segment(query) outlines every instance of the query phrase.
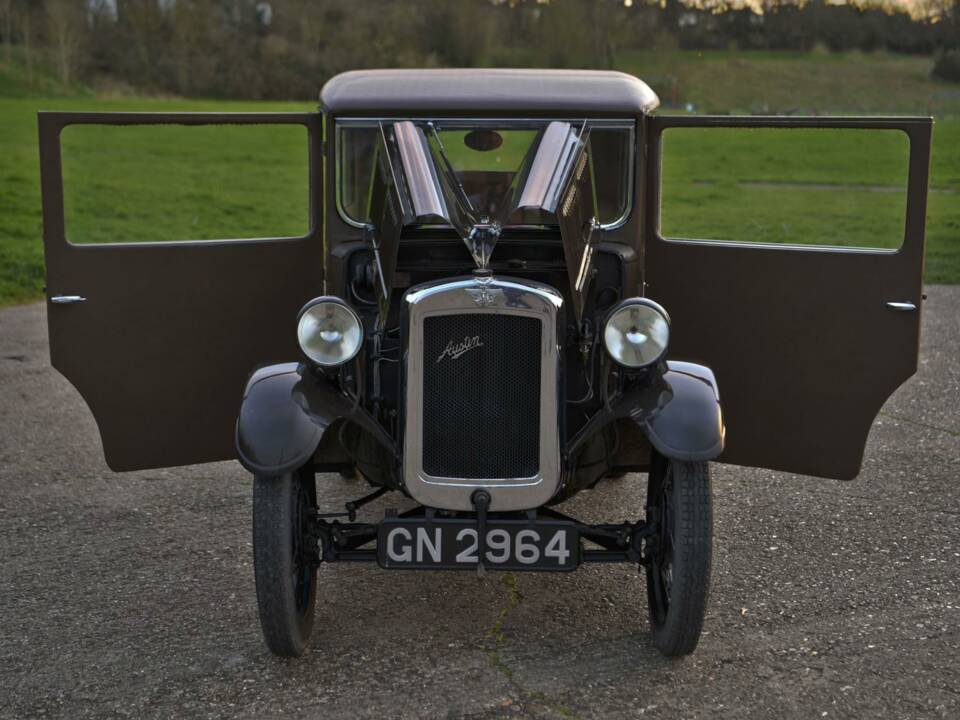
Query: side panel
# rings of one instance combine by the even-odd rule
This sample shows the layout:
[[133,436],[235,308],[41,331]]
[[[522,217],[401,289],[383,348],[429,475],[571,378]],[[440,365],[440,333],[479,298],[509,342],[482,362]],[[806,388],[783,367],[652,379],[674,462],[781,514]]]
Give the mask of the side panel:
[[[74,304],[47,303],[52,366],[74,384],[93,412],[99,426],[107,464],[116,471],[224,460],[235,457],[234,431],[245,380],[254,367],[299,358],[294,327],[296,313],[306,300],[322,293],[323,258],[321,189],[322,123],[320,114],[236,114],[40,113],[39,120],[45,251],[48,296],[81,296],[85,301]],[[71,124],[148,125],[297,124],[307,127],[311,194],[309,235],[300,238],[109,245],[73,245],[66,240],[60,144],[60,130]]]
[[[719,461],[840,479],[852,479],[859,471],[866,440],[873,420],[888,397],[916,371],[920,322],[925,214],[931,131],[930,119],[659,117],[648,122],[648,195],[646,229],[646,295],[666,306],[672,317],[671,356],[691,359],[711,367],[722,390],[727,445]],[[666,240],[659,234],[661,134],[670,127],[767,127],[789,129],[801,127],[900,130],[910,139],[908,194],[904,243],[898,251]],[[909,303],[917,309],[903,311],[887,303]]]

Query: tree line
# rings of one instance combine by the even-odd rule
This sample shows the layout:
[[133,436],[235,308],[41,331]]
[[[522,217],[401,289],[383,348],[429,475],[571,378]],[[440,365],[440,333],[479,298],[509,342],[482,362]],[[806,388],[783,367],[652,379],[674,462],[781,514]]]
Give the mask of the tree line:
[[111,83],[141,91],[221,98],[312,99],[323,80],[343,70],[370,67],[521,66],[610,68],[616,66],[619,54],[630,49],[730,49],[870,51],[936,55],[935,76],[960,82],[960,0],[917,0],[912,15],[862,1],[842,6],[823,0],[761,0],[762,14],[728,0],[631,0],[119,0],[0,0],[0,39],[5,63],[20,63],[29,78],[37,71],[53,71],[61,85]]

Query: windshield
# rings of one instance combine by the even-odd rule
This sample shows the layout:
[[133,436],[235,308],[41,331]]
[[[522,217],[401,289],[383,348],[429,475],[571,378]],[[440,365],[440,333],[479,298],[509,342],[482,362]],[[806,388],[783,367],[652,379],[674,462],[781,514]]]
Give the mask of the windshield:
[[[509,203],[518,199],[510,193],[516,177],[532,159],[550,122],[546,120],[526,121],[436,120],[414,120],[436,151],[442,170],[449,170],[455,185],[454,191],[478,218],[501,218]],[[602,226],[615,226],[624,220],[629,211],[631,179],[633,170],[633,121],[586,121],[589,159],[592,164],[598,219]],[[380,123],[389,127],[402,121],[340,120],[337,132],[338,170],[338,202],[341,213],[348,222],[365,225],[370,219],[371,198],[377,143],[381,134]],[[504,225],[551,225],[557,222],[552,215],[535,210],[520,210],[509,215]],[[582,120],[577,122],[578,127],[585,126]]]

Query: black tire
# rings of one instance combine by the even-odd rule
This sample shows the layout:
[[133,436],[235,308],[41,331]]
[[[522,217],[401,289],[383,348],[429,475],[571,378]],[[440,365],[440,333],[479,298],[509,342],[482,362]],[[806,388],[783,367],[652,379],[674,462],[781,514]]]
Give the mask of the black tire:
[[647,519],[658,523],[658,534],[651,545],[646,569],[648,604],[653,643],[666,656],[684,656],[694,651],[700,638],[709,597],[712,557],[712,496],[708,462],[685,462],[669,459],[654,453],[648,478]]
[[260,623],[267,647],[277,656],[292,657],[301,655],[308,647],[313,627],[317,584],[315,538],[311,547],[307,514],[316,504],[316,488],[313,471],[302,470],[275,478],[255,477],[253,500],[253,539],[255,580]]

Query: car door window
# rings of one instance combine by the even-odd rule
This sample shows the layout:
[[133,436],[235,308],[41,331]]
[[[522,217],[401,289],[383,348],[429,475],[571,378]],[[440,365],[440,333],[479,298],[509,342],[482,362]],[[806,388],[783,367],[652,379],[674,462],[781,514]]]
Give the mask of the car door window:
[[666,238],[770,244],[809,245],[885,249],[899,249],[904,239],[910,142],[906,134],[897,130],[862,131],[857,129],[819,128],[674,127],[663,132],[662,149],[661,235]]
[[72,244],[89,244],[292,237],[304,237],[309,231],[308,131],[303,125],[258,124],[232,125],[124,125],[76,124],[64,128],[61,139],[66,237]]

